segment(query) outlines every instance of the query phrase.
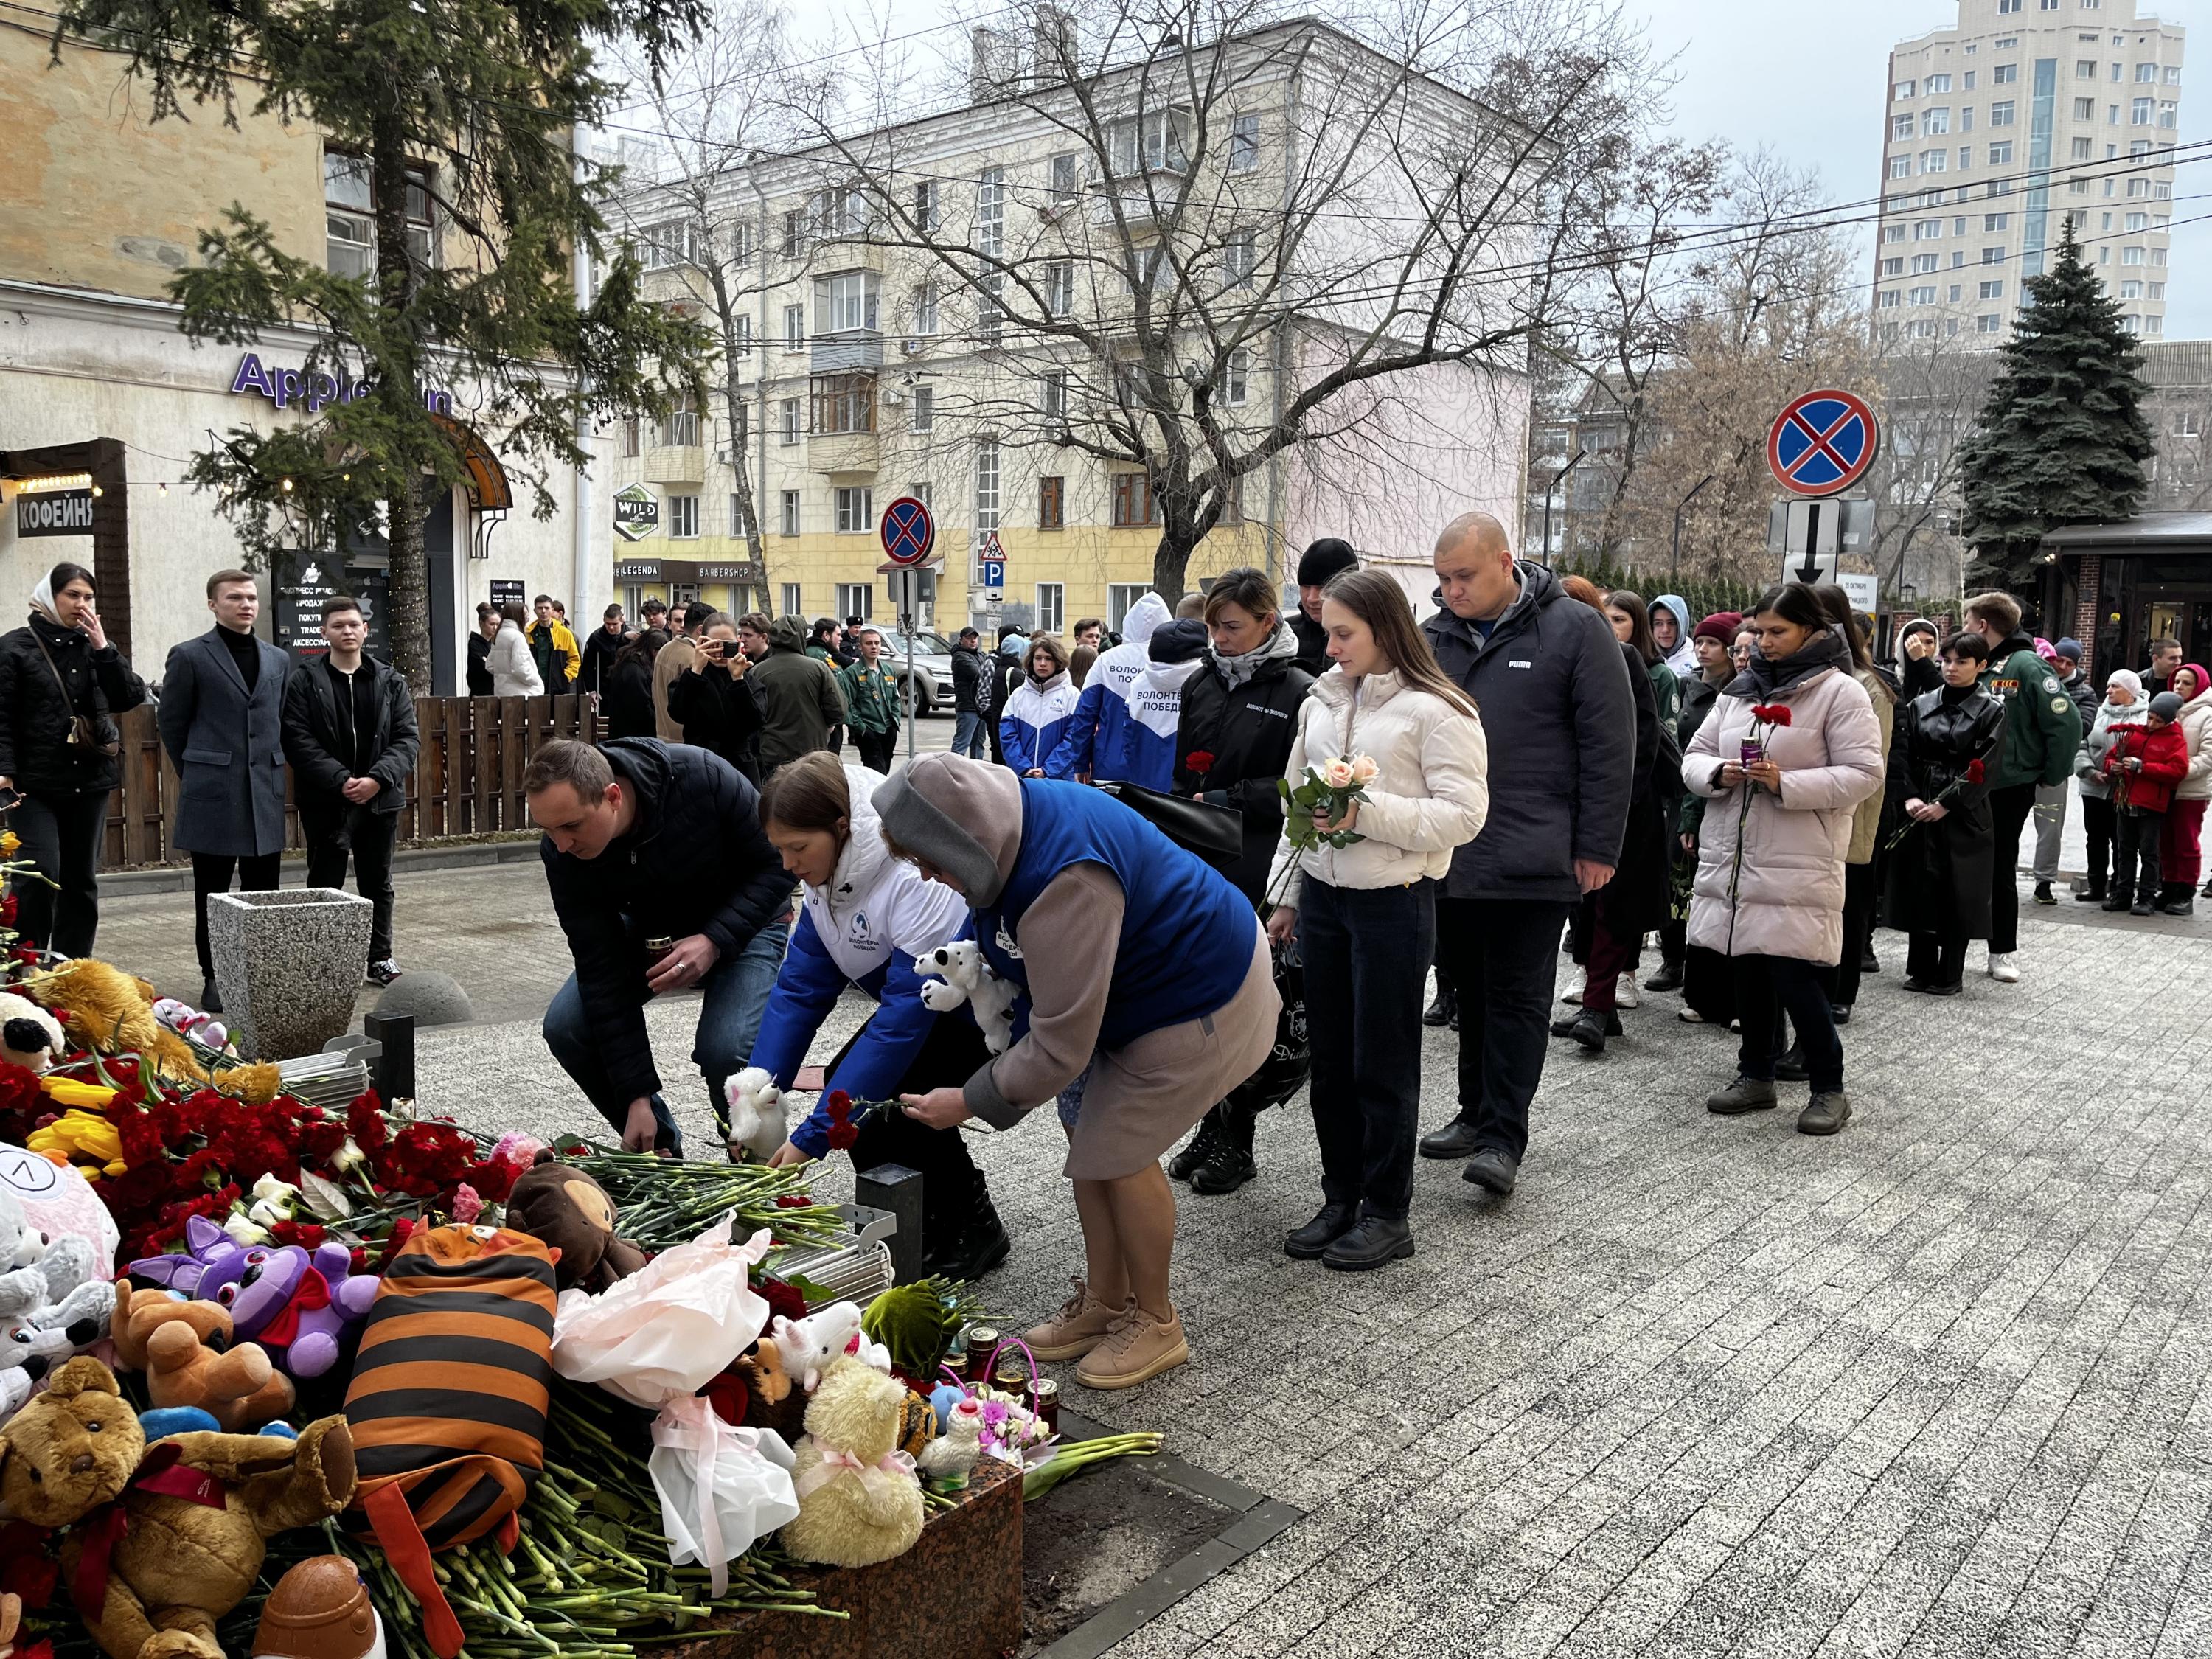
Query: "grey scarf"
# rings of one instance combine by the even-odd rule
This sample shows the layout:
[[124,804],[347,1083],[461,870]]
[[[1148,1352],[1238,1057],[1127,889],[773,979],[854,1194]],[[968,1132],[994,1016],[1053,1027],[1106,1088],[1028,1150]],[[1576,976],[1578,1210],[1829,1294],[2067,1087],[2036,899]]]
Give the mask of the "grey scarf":
[[1294,660],[1298,653],[1298,642],[1293,631],[1279,620],[1266,641],[1249,652],[1235,655],[1223,654],[1209,646],[1206,654],[1212,668],[1232,690],[1248,682],[1269,662]]

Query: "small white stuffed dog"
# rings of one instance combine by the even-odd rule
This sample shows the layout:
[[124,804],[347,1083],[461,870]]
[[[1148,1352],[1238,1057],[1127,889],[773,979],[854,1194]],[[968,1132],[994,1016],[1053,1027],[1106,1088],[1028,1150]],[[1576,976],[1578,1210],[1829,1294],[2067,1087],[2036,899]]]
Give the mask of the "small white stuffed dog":
[[0,991],[0,1059],[41,1074],[49,1069],[54,1057],[66,1052],[69,1045],[62,1026],[48,1011],[18,994]]
[[763,1067],[747,1066],[729,1079],[726,1085],[726,1098],[730,1109],[731,1146],[743,1148],[750,1161],[767,1162],[787,1139],[784,1099],[770,1073]]
[[969,1002],[990,1054],[1004,1054],[1010,1044],[1013,1022],[1012,1007],[1019,992],[1015,986],[1000,978],[990,968],[979,946],[973,939],[963,939],[922,952],[915,961],[919,974],[937,976],[922,986],[921,994],[925,1006],[939,1013]]

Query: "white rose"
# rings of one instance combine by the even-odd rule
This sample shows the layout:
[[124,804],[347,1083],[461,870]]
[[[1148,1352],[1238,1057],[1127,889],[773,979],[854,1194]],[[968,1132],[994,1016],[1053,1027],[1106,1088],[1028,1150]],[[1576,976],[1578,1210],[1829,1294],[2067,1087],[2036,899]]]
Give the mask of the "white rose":
[[277,1218],[289,1218],[294,1214],[299,1196],[299,1188],[277,1177],[272,1173],[266,1173],[253,1184],[251,1195],[255,1201],[252,1209],[257,1215],[264,1208],[273,1212]]
[[1352,781],[1356,785],[1363,787],[1375,781],[1379,773],[1379,768],[1371,757],[1364,754],[1356,757],[1352,763]]
[[1351,787],[1354,780],[1354,771],[1352,764],[1348,761],[1340,758],[1328,762],[1322,769],[1322,774],[1324,783],[1332,789],[1341,790]]
[[341,1174],[348,1172],[364,1164],[368,1161],[366,1153],[351,1137],[348,1137],[340,1149],[331,1155],[330,1161],[331,1168]]
[[244,1212],[234,1212],[223,1224],[223,1231],[240,1246],[252,1246],[270,1243],[271,1234]]

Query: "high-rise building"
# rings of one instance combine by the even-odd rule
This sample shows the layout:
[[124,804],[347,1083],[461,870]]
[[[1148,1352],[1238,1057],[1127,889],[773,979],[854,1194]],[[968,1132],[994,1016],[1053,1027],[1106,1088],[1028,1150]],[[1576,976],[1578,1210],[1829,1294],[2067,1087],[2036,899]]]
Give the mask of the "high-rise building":
[[2136,12],[2136,0],[1959,0],[1957,22],[1893,48],[1885,106],[1884,177],[1873,288],[1876,337],[1882,341],[1961,336],[1994,345],[2005,335],[2025,280],[2047,269],[2069,216],[2087,258],[2121,304],[2125,325],[2149,337],[2163,334],[2166,314],[2185,29]]

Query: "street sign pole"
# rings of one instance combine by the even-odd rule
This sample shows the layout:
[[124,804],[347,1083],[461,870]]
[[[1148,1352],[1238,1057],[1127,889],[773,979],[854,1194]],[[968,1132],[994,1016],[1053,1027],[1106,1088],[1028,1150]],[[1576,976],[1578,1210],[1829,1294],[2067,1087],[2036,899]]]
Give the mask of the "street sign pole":
[[907,661],[901,700],[906,722],[907,757],[909,765],[915,757],[917,708],[915,685],[914,641],[919,582],[918,568],[927,560],[934,541],[934,520],[927,506],[915,496],[902,495],[885,506],[878,522],[879,538],[886,556],[895,569],[896,602],[907,647]]
[[907,570],[901,576],[901,598],[907,606],[902,616],[902,626],[907,647],[907,660],[902,694],[906,720],[906,754],[909,768],[915,758],[917,713],[915,707],[914,665],[915,623],[913,602],[918,579],[913,570]]

